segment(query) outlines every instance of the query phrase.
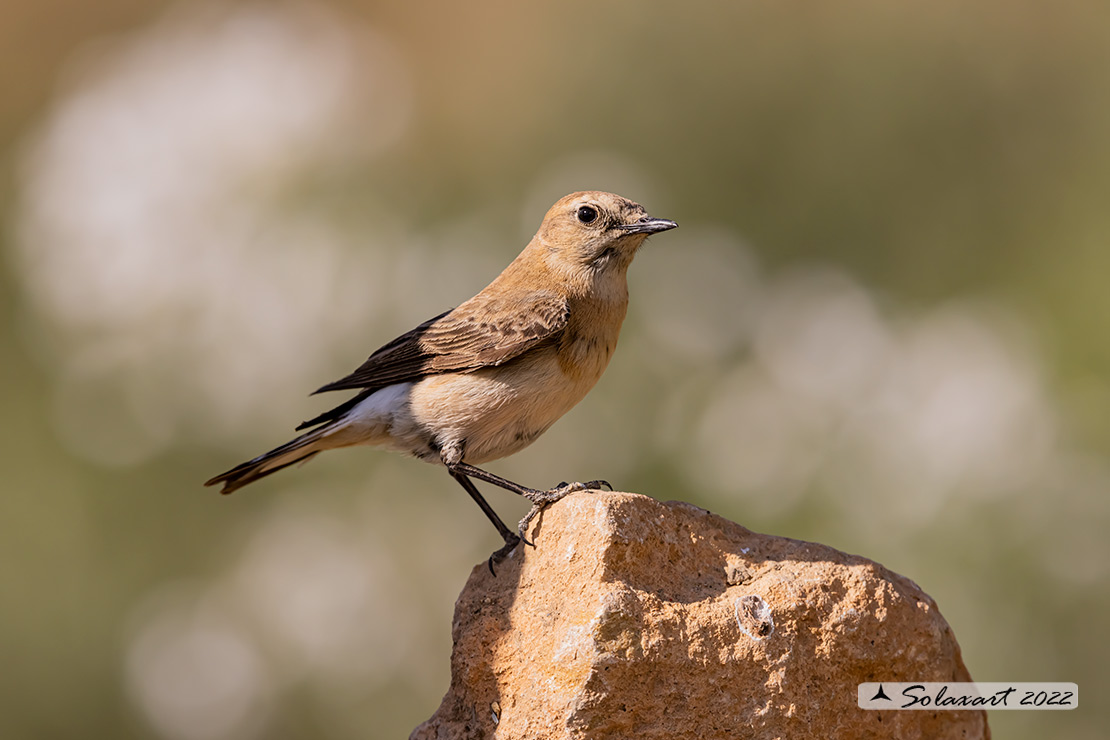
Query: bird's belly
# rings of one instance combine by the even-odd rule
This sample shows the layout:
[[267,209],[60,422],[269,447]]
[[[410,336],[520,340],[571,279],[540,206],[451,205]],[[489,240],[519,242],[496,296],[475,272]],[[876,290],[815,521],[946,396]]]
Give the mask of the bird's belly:
[[466,462],[478,464],[510,455],[526,447],[585,396],[600,375],[571,378],[561,368],[553,350],[534,353],[499,367],[492,367],[465,374],[447,374],[425,378],[414,386],[411,395],[411,411],[414,422],[428,432],[442,450],[457,446]]

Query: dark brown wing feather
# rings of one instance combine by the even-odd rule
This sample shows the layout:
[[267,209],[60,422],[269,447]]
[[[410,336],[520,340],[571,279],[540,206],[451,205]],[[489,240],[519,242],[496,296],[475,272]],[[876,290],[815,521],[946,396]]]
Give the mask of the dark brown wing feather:
[[480,294],[458,308],[429,320],[374,352],[357,370],[345,377],[321,387],[317,392],[350,389],[378,389],[391,384],[410,381],[434,374],[471,371],[483,367],[500,365],[559,333],[568,324],[569,312],[565,298],[546,292],[536,292],[523,301],[518,299],[508,306],[502,299]]

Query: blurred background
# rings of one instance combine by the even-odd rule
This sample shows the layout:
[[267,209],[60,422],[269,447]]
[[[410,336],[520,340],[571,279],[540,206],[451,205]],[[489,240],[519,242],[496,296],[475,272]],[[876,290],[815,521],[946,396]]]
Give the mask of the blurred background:
[[[555,198],[577,189],[612,189],[683,226],[648,243],[630,272],[632,300],[619,351],[595,392],[530,449],[490,469],[534,486],[604,476],[621,489],[696,503],[758,531],[815,540],[875,559],[915,580],[936,599],[959,639],[972,676],[987,681],[1077,681],[1087,699],[1077,712],[994,713],[996,738],[1104,738],[1110,654],[1110,290],[1110,21],[1104,3],[925,2],[533,2],[419,3],[14,0],[0,5],[0,386],[4,475],[0,517],[0,738],[150,737],[180,740],[401,737],[434,711],[447,686],[452,605],[472,566],[501,543],[475,506],[440,469],[371,449],[330,455],[223,499],[201,481],[287,439],[295,424],[343,398],[307,398],[308,391],[351,370],[375,347],[480,290],[524,245]],[[486,489],[508,521],[525,510],[509,493]]]

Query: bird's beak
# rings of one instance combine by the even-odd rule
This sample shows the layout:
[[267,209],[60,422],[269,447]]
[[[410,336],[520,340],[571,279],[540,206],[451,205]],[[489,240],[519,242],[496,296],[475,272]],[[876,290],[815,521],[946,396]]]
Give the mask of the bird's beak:
[[650,234],[664,231],[676,228],[678,224],[671,220],[656,218],[645,216],[645,217],[633,223],[620,225],[617,228],[631,234]]

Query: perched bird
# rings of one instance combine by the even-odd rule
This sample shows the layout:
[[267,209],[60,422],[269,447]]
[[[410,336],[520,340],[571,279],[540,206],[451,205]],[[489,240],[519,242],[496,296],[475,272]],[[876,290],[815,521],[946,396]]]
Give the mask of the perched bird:
[[[563,484],[549,490],[530,489],[474,466],[520,452],[583,398],[599,379],[614,351],[627,306],[627,268],[648,235],[677,227],[674,221],[650,217],[641,205],[614,194],[594,191],[569,194],[554,205],[525,249],[491,284],[465,303],[429,320],[378,349],[356,371],[315,391],[360,390],[353,398],[297,427],[307,433],[207,481],[206,486],[222,483],[225,494],[328,449],[369,444],[402,452],[445,466],[493,523],[506,544],[490,557],[490,569],[519,543],[530,520],[541,508],[575,491],[609,485],[603,481]],[[472,477],[527,497],[534,505],[514,534],[475,488]]]

